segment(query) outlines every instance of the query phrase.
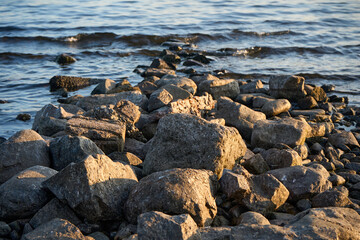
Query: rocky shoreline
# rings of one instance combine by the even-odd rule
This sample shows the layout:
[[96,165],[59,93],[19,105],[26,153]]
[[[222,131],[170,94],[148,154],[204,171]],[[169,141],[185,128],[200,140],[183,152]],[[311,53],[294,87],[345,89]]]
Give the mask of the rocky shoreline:
[[[327,94],[334,90],[334,86],[316,86],[308,84],[302,76],[278,76],[270,78],[267,88],[261,80],[234,79],[232,74],[224,70],[197,73],[191,66],[201,67],[211,63],[210,58],[182,47],[186,44],[176,41],[168,41],[162,45],[169,47],[148,66],[139,66],[134,70],[145,79],[134,87],[126,79],[119,81],[63,76],[55,76],[50,81],[50,89],[65,96],[67,92],[97,84],[90,96],[77,95],[59,100],[59,105],[47,104],[36,114],[32,129],[20,131],[0,144],[0,239],[24,240],[47,239],[94,239],[98,240],[151,239],[360,239],[360,127],[360,109],[348,105],[348,98]],[[181,64],[187,68],[178,69]]]

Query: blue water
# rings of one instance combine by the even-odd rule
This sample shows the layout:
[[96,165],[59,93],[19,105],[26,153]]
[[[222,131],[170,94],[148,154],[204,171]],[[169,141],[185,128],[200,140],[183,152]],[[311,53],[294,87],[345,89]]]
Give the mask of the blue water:
[[[49,92],[48,80],[55,75],[66,75],[87,77],[120,79],[126,76],[133,85],[142,80],[133,70],[137,65],[149,65],[164,47],[160,44],[168,39],[178,39],[196,45],[195,50],[208,55],[216,61],[197,71],[211,71],[217,69],[224,69],[245,75],[249,78],[266,80],[270,75],[285,74],[304,74],[308,83],[323,84],[336,84],[337,95],[348,95],[352,104],[360,104],[360,0],[338,1],[315,0],[311,1],[218,1],[214,0],[200,1],[147,1],[122,1],[108,0],[102,1],[58,0],[42,1],[31,0],[21,1],[1,0],[0,8],[0,99],[10,101],[6,104],[0,104],[0,136],[8,137],[20,129],[31,128],[32,121],[24,123],[15,119],[18,113],[29,113],[34,117],[36,112],[47,103],[55,103],[60,96]],[[73,55],[78,61],[72,65],[61,66],[54,62],[55,57],[63,52]],[[238,50],[233,55],[218,51],[222,48],[233,48]],[[89,94],[94,86],[70,94]]]

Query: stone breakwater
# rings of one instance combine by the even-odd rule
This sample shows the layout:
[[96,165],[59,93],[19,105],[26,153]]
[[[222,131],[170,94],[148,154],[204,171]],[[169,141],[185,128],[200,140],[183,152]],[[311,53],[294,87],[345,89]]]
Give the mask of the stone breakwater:
[[[277,76],[270,79],[267,87],[259,80],[246,81],[232,78],[227,71],[197,72],[191,66],[206,66],[212,59],[181,48],[179,42],[168,42],[169,50],[165,50],[148,66],[138,66],[135,70],[145,79],[134,87],[126,80],[118,81],[55,75],[50,81],[50,90],[63,93],[97,83],[90,97],[77,95],[59,100],[59,105],[47,104],[37,113],[31,130],[20,131],[0,144],[0,239],[97,239],[207,239],[360,239],[360,144],[360,130],[353,126],[359,122],[359,108],[348,106],[347,99],[329,94],[334,86],[316,86],[307,84],[305,78],[298,76]],[[353,125],[351,132],[344,130]],[[178,69],[181,64],[187,68]]]

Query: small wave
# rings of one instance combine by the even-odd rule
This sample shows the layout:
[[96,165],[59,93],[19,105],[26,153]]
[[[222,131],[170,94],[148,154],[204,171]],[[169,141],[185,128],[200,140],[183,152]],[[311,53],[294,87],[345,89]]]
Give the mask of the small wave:
[[14,26],[3,26],[5,27],[0,27],[0,32],[9,32],[18,31],[22,31],[26,29]]
[[242,31],[237,29],[233,29],[231,33],[232,36],[250,36],[263,37],[270,36],[287,35],[303,35],[300,33],[289,30],[286,30],[270,32],[262,32],[246,31]]
[[9,52],[0,52],[0,60],[5,60],[22,59],[42,59],[50,57],[48,56],[50,55],[36,54],[25,53]]

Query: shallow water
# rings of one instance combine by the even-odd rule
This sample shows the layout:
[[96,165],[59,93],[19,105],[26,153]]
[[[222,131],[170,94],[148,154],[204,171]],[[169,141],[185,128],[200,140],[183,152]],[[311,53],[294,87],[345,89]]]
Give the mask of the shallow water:
[[[42,1],[38,0],[15,1],[1,0],[0,8],[0,98],[11,102],[7,104],[0,104],[0,136],[8,137],[16,131],[31,127],[32,122],[22,122],[15,119],[18,113],[29,113],[34,118],[36,111],[49,102],[55,103],[60,96],[49,92],[48,80],[55,75],[66,75],[87,77],[119,79],[127,76],[134,85],[142,78],[132,71],[138,65],[149,65],[154,57],[164,48],[161,43],[169,39],[179,39],[197,45],[196,51],[204,52],[215,60],[208,66],[196,70],[201,71],[211,71],[217,69],[224,69],[244,75],[246,79],[261,79],[266,81],[270,75],[285,74],[303,74],[308,82],[318,84],[336,84],[337,95],[347,95],[353,104],[360,105],[360,0],[341,1],[318,0],[314,1],[221,1],[217,0],[195,1],[164,0],[156,1],[125,1],[105,0],[101,1],[57,0]],[[72,65],[61,66],[54,62],[55,57],[63,52],[73,55],[78,61]],[[94,86],[70,94],[89,94]],[[218,51],[224,48],[233,48],[230,52]]]

